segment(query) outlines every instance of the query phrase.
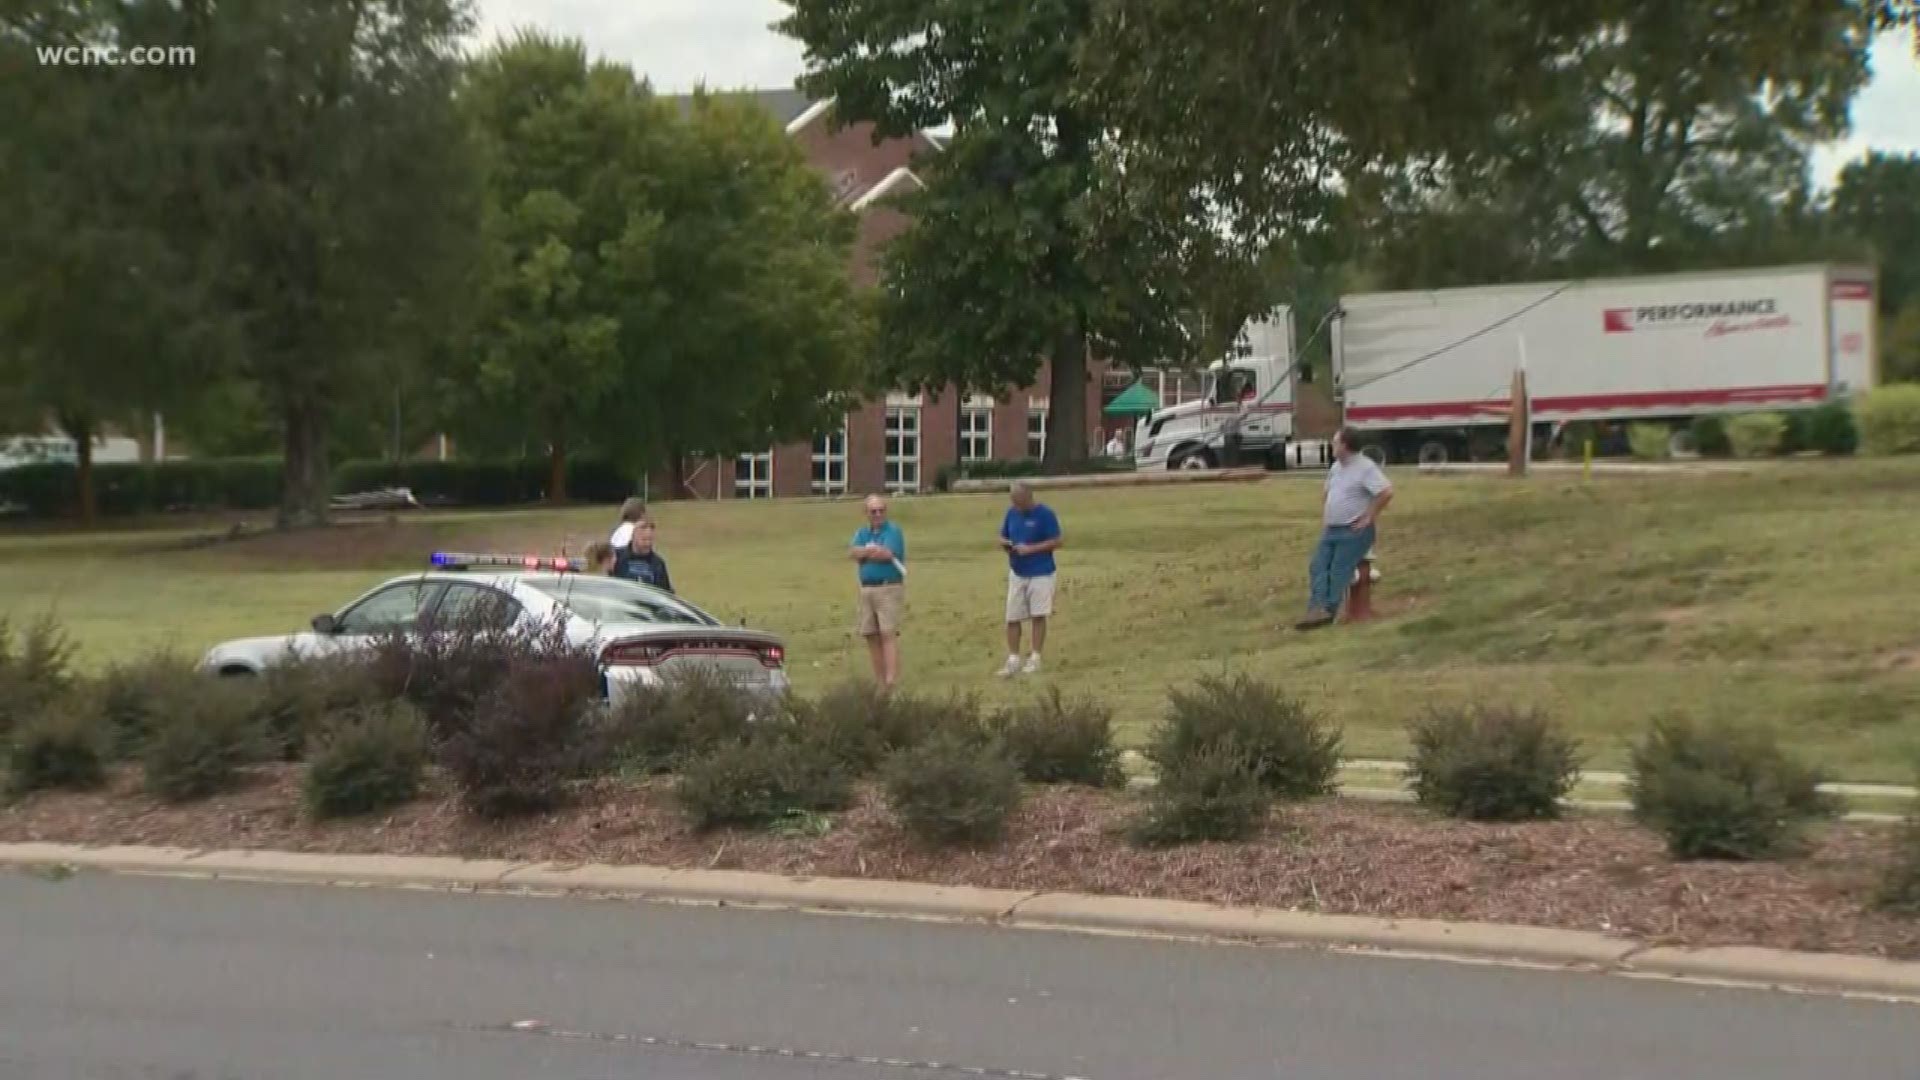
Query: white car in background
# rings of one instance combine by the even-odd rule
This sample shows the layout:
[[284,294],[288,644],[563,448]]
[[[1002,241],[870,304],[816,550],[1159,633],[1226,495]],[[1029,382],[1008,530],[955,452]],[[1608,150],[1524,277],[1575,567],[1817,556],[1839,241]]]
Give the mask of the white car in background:
[[256,676],[288,658],[321,659],[371,648],[384,634],[417,632],[430,625],[469,625],[534,630],[560,623],[570,643],[595,651],[608,699],[615,700],[629,687],[658,684],[677,672],[703,665],[714,669],[744,689],[783,693],[789,688],[782,639],[763,631],[731,626],[674,595],[638,582],[581,573],[578,560],[494,555],[435,554],[430,571],[393,578],[334,611],[316,615],[307,631],[224,642],[210,650],[201,661],[201,670],[224,677]]

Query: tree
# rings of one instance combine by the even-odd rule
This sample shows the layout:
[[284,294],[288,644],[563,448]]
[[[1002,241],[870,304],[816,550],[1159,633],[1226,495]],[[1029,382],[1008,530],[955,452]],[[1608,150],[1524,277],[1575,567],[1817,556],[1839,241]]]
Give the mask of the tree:
[[625,66],[589,62],[582,44],[525,33],[500,45],[472,66],[461,99],[481,141],[486,178],[482,315],[470,354],[471,383],[481,419],[544,442],[550,463],[548,499],[564,502],[567,451],[601,433],[617,396],[632,385],[619,355],[622,314],[648,303],[657,285],[654,249],[661,222],[655,179],[671,150],[672,113],[639,85]]
[[833,206],[825,186],[777,124],[750,102],[700,92],[680,108],[652,96],[624,66],[589,62],[579,44],[524,36],[483,59],[470,80],[464,102],[484,135],[488,181],[484,310],[471,380],[478,406],[465,418],[511,439],[530,434],[547,447],[552,475],[548,497],[562,497],[566,453],[591,448],[640,467],[681,464],[689,454],[728,455],[810,435],[828,425],[863,378],[866,350],[864,308],[847,274],[855,220]]
[[[1205,298],[1237,294],[1222,283],[1249,266],[1192,192],[1136,184],[1130,160],[1098,102],[1079,94],[1077,65],[1095,27],[1095,0],[1033,0],[1015,5],[985,0],[787,0],[792,12],[778,27],[806,45],[808,69],[800,84],[816,97],[833,97],[835,123],[872,122],[876,138],[904,136],[951,121],[955,134],[937,158],[919,163],[929,187],[899,203],[915,223],[886,253],[878,315],[882,381],[912,389],[945,386],[994,391],[1032,383],[1043,358],[1049,362],[1050,430],[1044,468],[1061,472],[1088,453],[1086,395],[1090,350],[1129,365],[1193,362],[1208,348],[1200,329]],[[1214,321],[1215,341],[1232,333]]]
[[134,66],[38,64],[31,51],[45,46],[127,46],[151,41],[152,11],[135,4],[39,5],[0,23],[0,114],[9,118],[0,141],[0,200],[13,214],[0,255],[0,380],[10,421],[37,431],[50,419],[76,446],[77,507],[84,525],[95,522],[92,446],[104,423],[121,422],[184,399],[217,348],[194,267],[165,234],[166,192],[179,181],[180,86],[166,69]]
[[699,92],[687,104],[682,138],[660,181],[665,215],[656,250],[660,266],[672,268],[652,302],[636,302],[623,324],[621,349],[637,373],[627,421],[614,428],[627,447],[650,462],[669,461],[678,491],[685,482],[678,472],[689,453],[724,458],[837,427],[854,391],[871,380],[868,304],[848,275],[857,224],[852,212],[834,207],[830,191],[791,139],[759,106],[735,96]]
[[1879,263],[1879,308],[1882,316],[1891,316],[1920,296],[1920,155],[1871,152],[1841,169],[1829,206],[1836,226],[1870,245]]
[[187,1],[177,7],[177,31],[166,40],[191,45],[191,183],[174,192],[179,230],[218,284],[220,306],[237,328],[236,374],[255,386],[276,419],[283,449],[284,483],[278,522],[284,528],[322,523],[328,515],[331,435],[344,402],[390,382],[392,358],[413,353],[459,315],[479,214],[470,146],[453,102],[459,42],[472,23],[465,0],[297,0],[268,4]]

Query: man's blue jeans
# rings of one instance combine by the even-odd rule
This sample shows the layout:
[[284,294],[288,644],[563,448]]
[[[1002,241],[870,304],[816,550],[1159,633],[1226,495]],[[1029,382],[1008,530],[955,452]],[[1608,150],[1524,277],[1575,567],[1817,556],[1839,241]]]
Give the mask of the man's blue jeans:
[[1331,615],[1337,614],[1361,561],[1372,548],[1377,530],[1372,526],[1357,530],[1347,526],[1326,526],[1310,562],[1310,602],[1313,610]]

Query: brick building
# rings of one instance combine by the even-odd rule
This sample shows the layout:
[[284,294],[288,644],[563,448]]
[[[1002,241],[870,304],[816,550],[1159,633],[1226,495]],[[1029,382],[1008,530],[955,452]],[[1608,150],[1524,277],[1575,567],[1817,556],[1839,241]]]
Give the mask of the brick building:
[[[958,394],[952,387],[919,395],[892,393],[849,411],[840,430],[817,434],[814,439],[739,456],[736,460],[689,462],[683,491],[667,494],[670,481],[656,475],[651,486],[655,498],[756,498],[930,491],[941,468],[966,460],[1035,458],[1043,452],[1048,432],[1048,370],[1043,363],[1035,385],[997,397]],[[910,167],[916,157],[941,150],[938,138],[925,134],[873,143],[871,124],[834,129],[829,102],[812,102],[796,90],[747,93],[785,127],[829,185],[838,203],[859,215],[858,235],[849,271],[860,284],[873,285],[882,247],[911,224],[905,215],[882,201],[921,183]],[[1089,374],[1087,416],[1097,424],[1101,405],[1113,392],[1103,392],[1103,372],[1097,364]]]

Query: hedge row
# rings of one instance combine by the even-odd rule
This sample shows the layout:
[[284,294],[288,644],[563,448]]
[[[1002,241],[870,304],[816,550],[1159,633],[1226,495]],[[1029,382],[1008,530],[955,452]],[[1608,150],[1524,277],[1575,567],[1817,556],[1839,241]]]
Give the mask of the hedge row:
[[[972,479],[1007,479],[1037,477],[1043,475],[1042,459],[1028,457],[1017,459],[989,459],[942,466],[935,478],[935,489],[942,492],[949,491],[954,481]],[[1073,471],[1084,474],[1134,471],[1135,466],[1132,458],[1100,456],[1076,464]]]
[[[237,458],[233,459],[191,459],[150,464],[110,463],[94,466],[96,499],[102,515],[121,516],[188,510],[265,510],[279,505],[283,469],[278,458]],[[545,497],[550,464],[543,460],[495,461],[349,461],[333,470],[333,491],[347,493],[393,486],[409,488],[426,505],[506,506],[536,503]],[[72,513],[77,490],[76,467],[69,463],[35,463],[0,472],[0,505],[15,505],[32,518],[50,518]],[[639,490],[633,472],[604,459],[584,457],[568,461],[568,496],[580,501],[614,503]]]

